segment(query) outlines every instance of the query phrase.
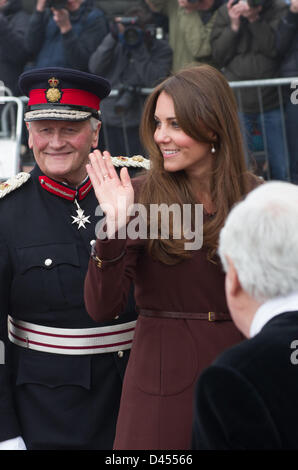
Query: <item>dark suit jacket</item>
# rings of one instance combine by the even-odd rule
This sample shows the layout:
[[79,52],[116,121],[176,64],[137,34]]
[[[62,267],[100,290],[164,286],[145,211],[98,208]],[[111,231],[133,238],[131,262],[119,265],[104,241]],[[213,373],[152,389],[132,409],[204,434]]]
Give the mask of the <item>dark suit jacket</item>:
[[298,311],[280,314],[269,321],[257,335],[224,352],[213,364],[202,373],[196,387],[192,448],[199,450],[234,449],[298,449],[298,349]]

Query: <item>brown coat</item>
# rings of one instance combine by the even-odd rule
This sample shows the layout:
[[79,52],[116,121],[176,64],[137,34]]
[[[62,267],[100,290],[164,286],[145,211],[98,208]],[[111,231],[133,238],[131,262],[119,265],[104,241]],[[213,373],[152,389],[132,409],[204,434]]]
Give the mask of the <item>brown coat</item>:
[[[153,260],[146,252],[146,240],[115,240],[96,241],[96,248],[99,258],[106,260],[117,258],[126,248],[125,256],[114,263],[109,263],[100,270],[91,259],[85,285],[85,299],[88,312],[96,321],[105,321],[116,316],[125,303],[131,281],[134,281],[136,303],[139,308],[157,311],[155,317],[139,315],[132,349],[125,377],[114,446],[115,449],[190,449],[193,411],[192,403],[194,386],[201,371],[213,361],[220,352],[243,339],[231,320],[210,322],[208,319],[194,319],[194,313],[222,312],[228,313],[224,290],[224,274],[219,264],[208,262],[204,249],[197,250],[192,257],[174,266],[169,266]],[[158,311],[190,313],[189,318],[169,318],[158,315]]]

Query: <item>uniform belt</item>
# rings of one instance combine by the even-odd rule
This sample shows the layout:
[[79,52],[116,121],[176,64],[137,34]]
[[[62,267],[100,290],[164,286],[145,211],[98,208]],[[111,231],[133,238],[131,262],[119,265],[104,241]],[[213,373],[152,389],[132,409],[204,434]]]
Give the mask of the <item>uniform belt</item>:
[[11,342],[19,346],[49,353],[75,355],[95,354],[115,352],[130,349],[132,344],[136,323],[135,321],[109,326],[81,329],[70,329],[49,327],[35,324],[13,318],[8,315],[8,336]]
[[207,320],[211,322],[216,321],[231,321],[232,319],[229,313],[213,312],[204,313],[190,312],[176,312],[162,311],[146,309],[139,309],[139,314],[143,316],[152,317],[168,318],[183,319],[189,319],[193,320],[197,319],[202,320]]

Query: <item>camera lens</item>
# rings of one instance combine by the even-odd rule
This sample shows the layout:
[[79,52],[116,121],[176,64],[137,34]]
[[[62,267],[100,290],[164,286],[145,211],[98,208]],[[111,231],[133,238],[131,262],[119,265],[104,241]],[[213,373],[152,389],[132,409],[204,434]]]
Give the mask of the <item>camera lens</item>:
[[140,40],[140,33],[138,29],[139,28],[131,27],[127,27],[124,32],[124,37],[125,43],[129,46],[134,46],[138,44]]

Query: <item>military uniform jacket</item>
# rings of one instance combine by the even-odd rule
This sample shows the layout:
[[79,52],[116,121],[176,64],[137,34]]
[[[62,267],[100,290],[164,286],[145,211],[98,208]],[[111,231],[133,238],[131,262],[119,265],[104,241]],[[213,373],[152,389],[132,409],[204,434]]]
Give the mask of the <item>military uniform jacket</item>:
[[[5,359],[0,366],[0,442],[21,435],[28,449],[108,449],[112,447],[124,372],[129,352],[79,355],[52,354],[21,347],[11,343],[7,337],[7,318],[10,314],[13,318],[40,325],[61,328],[86,328],[102,326],[92,320],[86,312],[83,297],[83,286],[91,249],[90,243],[95,237],[95,225],[100,219],[94,215],[98,204],[92,188],[79,203],[91,223],[85,222],[85,227],[79,228],[73,217],[77,216],[77,208],[74,202],[45,190],[42,184],[42,173],[36,165],[27,182],[0,200],[0,301],[1,339],[5,344]],[[109,323],[114,324],[135,320],[134,307],[128,307],[124,314]]]

